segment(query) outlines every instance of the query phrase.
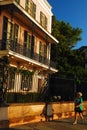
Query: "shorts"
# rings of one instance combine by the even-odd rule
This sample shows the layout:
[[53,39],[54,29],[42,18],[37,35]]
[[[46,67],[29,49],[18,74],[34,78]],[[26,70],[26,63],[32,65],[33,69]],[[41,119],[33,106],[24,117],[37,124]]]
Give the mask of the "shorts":
[[75,112],[82,113],[83,111],[79,108],[75,108]]

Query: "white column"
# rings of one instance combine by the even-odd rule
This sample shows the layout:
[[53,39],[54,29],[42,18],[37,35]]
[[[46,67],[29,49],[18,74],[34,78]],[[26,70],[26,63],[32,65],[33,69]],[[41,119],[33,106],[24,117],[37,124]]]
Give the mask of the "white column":
[[16,73],[15,76],[15,77],[14,90],[15,91],[17,92],[20,91],[21,85],[21,77],[20,73]]

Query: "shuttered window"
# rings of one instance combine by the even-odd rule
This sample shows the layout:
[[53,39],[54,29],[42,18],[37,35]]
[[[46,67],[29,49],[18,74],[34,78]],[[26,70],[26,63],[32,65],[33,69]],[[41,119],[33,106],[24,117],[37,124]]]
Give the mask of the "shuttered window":
[[19,4],[20,2],[20,0],[14,0]]
[[26,0],[25,7],[25,9],[29,14],[30,15],[35,19],[36,17],[36,4],[31,0]]
[[3,28],[2,41],[1,49],[6,49],[7,36],[7,30],[8,18],[4,16],[3,19]]
[[32,38],[30,34],[26,31],[24,31],[24,47],[30,50],[31,48],[31,38]]
[[41,26],[43,26],[47,31],[47,18],[43,12],[40,12],[40,22]]
[[18,40],[18,36],[19,26],[16,24],[14,24],[14,40],[17,44]]

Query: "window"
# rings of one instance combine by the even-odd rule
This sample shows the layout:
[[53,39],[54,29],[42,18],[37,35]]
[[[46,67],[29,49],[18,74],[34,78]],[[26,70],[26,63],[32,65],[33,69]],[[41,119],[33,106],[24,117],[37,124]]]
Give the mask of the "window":
[[31,49],[31,35],[26,31],[24,31],[24,47],[28,49]]
[[43,53],[42,52],[43,47],[42,46],[42,42],[40,42],[39,47],[39,54],[42,56]]
[[47,58],[47,45],[44,45],[44,57]]
[[44,43],[43,45],[41,41],[40,40],[39,47],[39,61],[43,61],[41,60],[45,61],[47,57],[47,47]]
[[9,90],[13,90],[14,89],[15,77],[15,68],[11,67],[8,72],[8,81],[7,88],[8,92]]
[[47,55],[47,47],[44,43],[43,45],[41,41],[40,40],[39,49],[39,53],[40,55],[45,57],[46,59]]
[[32,37],[31,36],[27,31],[24,31],[24,55],[26,55],[30,56],[31,44]]
[[7,39],[8,41],[13,40],[13,35],[14,25],[10,22],[12,21],[8,20],[7,29]]
[[[5,24],[5,29],[4,30],[6,34],[5,37],[6,35],[6,40],[11,41],[9,40],[13,40],[17,42],[18,40],[18,34],[19,26],[17,24],[13,24],[7,17],[7,20],[4,20],[8,22],[6,23],[5,21],[6,26]],[[6,18],[5,17],[5,19],[6,19]]]
[[[24,51],[24,55],[26,55],[27,54],[31,56],[31,58],[33,58],[34,52],[34,43],[35,39],[33,35],[31,35],[26,31],[24,31],[24,49],[25,47]],[[30,53],[31,54],[29,54],[29,53]]]
[[41,26],[43,26],[47,31],[47,18],[41,11],[40,14],[40,22]]
[[14,24],[14,40],[17,44],[18,40],[18,34],[19,26],[16,24]]
[[20,0],[14,0],[19,4],[20,2]]
[[11,37],[11,23],[8,21],[7,34],[7,39],[9,40]]
[[21,85],[21,89],[25,91],[29,91],[32,87],[32,77],[27,75],[22,75],[22,78],[21,82],[22,80]]
[[[18,36],[19,26],[18,25],[11,22],[11,20],[6,17],[4,17],[3,20],[3,31],[4,29],[3,33],[3,37],[2,40],[3,38],[3,43],[2,48],[6,49],[4,48],[6,48],[6,44],[8,43],[9,46],[11,40],[13,40],[16,44],[18,41]],[[6,42],[6,41],[7,41],[8,42]]]
[[35,19],[36,17],[36,6],[32,0],[26,0],[25,9],[29,14],[30,15]]

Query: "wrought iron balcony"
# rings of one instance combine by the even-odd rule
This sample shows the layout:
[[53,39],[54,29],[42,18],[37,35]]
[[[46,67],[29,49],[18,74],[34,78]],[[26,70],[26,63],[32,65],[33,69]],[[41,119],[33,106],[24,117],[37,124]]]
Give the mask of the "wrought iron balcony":
[[[49,66],[49,61],[46,57],[39,55],[41,54],[35,53],[35,52],[31,50],[16,42],[12,40],[5,40],[7,41],[0,40],[0,50],[10,50],[17,53],[22,55],[31,59],[39,62],[48,66]],[[52,61],[50,61],[50,67],[56,68],[55,63]]]

